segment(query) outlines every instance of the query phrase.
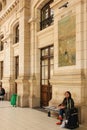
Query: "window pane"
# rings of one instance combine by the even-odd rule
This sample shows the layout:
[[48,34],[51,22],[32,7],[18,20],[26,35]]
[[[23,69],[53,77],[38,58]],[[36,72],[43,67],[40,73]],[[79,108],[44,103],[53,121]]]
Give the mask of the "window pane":
[[15,30],[15,43],[19,42],[19,26],[18,24]]
[[44,85],[44,80],[42,80],[42,85]]
[[46,18],[50,17],[48,16],[49,12],[48,14],[48,9],[46,9],[45,19]]
[[51,9],[51,15],[54,15],[54,11],[55,10]]
[[48,48],[44,50],[45,56],[49,55],[48,54]]
[[50,78],[52,78],[53,74],[53,67],[55,66],[51,65],[50,68]]
[[2,81],[3,75],[3,61],[1,61],[0,64],[0,78]]
[[45,75],[45,70],[43,66],[42,68],[42,79],[44,79]]
[[48,80],[45,80],[45,85],[48,85]]
[[48,65],[48,60],[44,60],[45,65]]
[[1,52],[4,48],[4,42],[3,41],[4,35],[1,35],[0,38],[0,50]]
[[42,50],[42,56],[44,56],[44,50]]
[[16,56],[15,59],[15,79],[17,79],[19,75],[19,56]]
[[53,55],[54,51],[54,48],[52,46],[50,49],[50,55]]
[[48,79],[48,66],[45,66],[45,79]]
[[42,14],[42,22],[45,18],[44,12],[43,11]]
[[48,60],[43,60],[42,62],[42,66],[48,65]]
[[44,66],[45,65],[44,60],[42,62],[42,66]]
[[2,9],[2,3],[0,1],[0,12]]
[[53,57],[51,60],[50,58],[50,64],[53,65],[54,63]]

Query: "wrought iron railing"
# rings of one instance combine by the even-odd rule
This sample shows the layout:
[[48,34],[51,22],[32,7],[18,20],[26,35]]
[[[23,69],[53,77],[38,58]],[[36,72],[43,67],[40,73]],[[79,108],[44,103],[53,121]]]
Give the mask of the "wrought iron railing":
[[54,20],[54,15],[51,15],[51,16],[44,20],[40,22],[40,30],[41,30],[53,24]]

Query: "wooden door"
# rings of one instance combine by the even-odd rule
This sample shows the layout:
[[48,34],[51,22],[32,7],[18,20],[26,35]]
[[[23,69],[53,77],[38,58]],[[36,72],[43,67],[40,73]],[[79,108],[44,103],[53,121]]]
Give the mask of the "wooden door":
[[53,74],[53,46],[48,46],[50,47],[44,48],[41,50],[41,106],[47,106],[49,102],[49,101],[52,97],[52,87],[49,81],[51,77]]

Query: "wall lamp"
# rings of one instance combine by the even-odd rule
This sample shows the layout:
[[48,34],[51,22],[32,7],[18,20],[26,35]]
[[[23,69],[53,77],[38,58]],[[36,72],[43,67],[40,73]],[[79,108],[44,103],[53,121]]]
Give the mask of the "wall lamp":
[[70,2],[66,2],[66,3],[59,7],[59,9],[63,8],[67,8],[69,3]]

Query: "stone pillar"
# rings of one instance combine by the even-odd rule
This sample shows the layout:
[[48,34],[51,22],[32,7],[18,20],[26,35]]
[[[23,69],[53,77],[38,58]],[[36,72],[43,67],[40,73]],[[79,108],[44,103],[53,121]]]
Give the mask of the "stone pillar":
[[[29,102],[29,106],[31,107],[35,107],[40,106],[40,84],[39,80],[40,82],[39,74],[38,74],[40,70],[37,68],[39,68],[41,67],[37,65],[41,62],[37,59],[39,58],[40,59],[38,56],[37,50],[38,52],[39,50],[38,51],[37,38],[37,34],[36,36],[37,30],[37,11],[33,9],[35,8],[33,7],[31,15],[31,18],[29,19],[30,33],[31,38],[30,39],[30,69],[31,67],[30,72],[30,77],[29,81],[30,85],[30,91]],[[35,12],[36,14],[33,13]]]
[[87,1],[85,0],[83,0],[82,5],[82,18],[81,16],[82,20],[82,32],[81,30],[82,34],[82,40],[81,45],[82,43],[81,51],[82,49],[82,56],[81,54],[82,58],[82,97],[84,101],[84,104],[82,105],[81,116],[81,122],[85,125],[87,126]]
[[23,107],[28,106],[29,106],[29,81],[28,83],[29,75],[30,68],[29,63],[29,52],[30,54],[29,49],[29,29],[28,20],[30,13],[29,15],[30,11],[29,8],[30,8],[29,4],[29,0],[23,0],[19,2],[20,20],[19,18],[19,43],[20,41],[19,46],[19,77],[17,81],[18,85],[18,91],[19,99],[18,103],[19,101],[19,106]]
[[4,40],[4,67],[2,68],[4,68],[3,83],[3,87],[5,88],[6,92],[6,99],[9,100],[11,96],[12,92],[13,94],[13,88],[14,90],[13,85],[14,87],[13,75],[14,71],[13,73],[13,55],[12,40],[12,36],[9,32],[8,36],[7,34]]

